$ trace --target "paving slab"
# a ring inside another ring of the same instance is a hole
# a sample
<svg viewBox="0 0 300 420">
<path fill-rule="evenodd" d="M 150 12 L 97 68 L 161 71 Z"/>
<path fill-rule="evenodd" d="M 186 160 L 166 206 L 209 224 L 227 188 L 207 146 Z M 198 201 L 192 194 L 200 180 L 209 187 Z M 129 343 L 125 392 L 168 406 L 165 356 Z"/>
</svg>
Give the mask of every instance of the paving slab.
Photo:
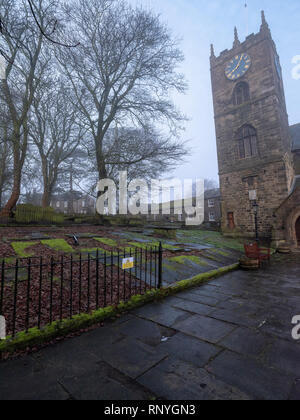
<svg viewBox="0 0 300 420">
<path fill-rule="evenodd" d="M 169 328 L 160 325 L 151 321 L 146 320 L 142 319 L 132 319 L 128 321 L 117 326 L 112 329 L 116 334 L 120 334 L 126 335 L 130 337 L 135 338 L 151 346 L 156 346 L 160 344 L 162 339 L 168 337 L 172 337 L 176 332 Z"/>
<path fill-rule="evenodd" d="M 157 364 L 162 360 L 167 357 L 167 353 L 161 350 L 154 349 L 137 340 L 126 337 L 126 338 L 114 344 L 103 349 L 103 351 L 101 355 L 103 360 L 114 368 L 133 379 L 135 379 Z"/>
<path fill-rule="evenodd" d="M 1 373 L 0 378 L 0 400 L 68 400 L 69 396 L 57 381 L 55 378 L 49 376 L 42 366 L 29 356 L 26 356 L 21 358 L 0 363 L 0 369 Z"/>
<path fill-rule="evenodd" d="M 235 352 L 245 355 L 249 356 L 258 357 L 267 349 L 271 342 L 270 337 L 262 334 L 256 330 L 252 330 L 248 328 L 240 327 L 231 333 L 219 343 L 219 345 Z"/>
<path fill-rule="evenodd" d="M 195 302 L 183 299 L 184 298 L 170 297 L 165 300 L 166 304 L 176 308 L 178 308 L 191 313 L 196 314 L 204 315 L 208 315 L 213 311 L 212 307 Z"/>
<path fill-rule="evenodd" d="M 73 339 L 67 340 L 57 345 L 51 345 L 38 352 L 34 353 L 32 356 L 47 374 L 50 379 L 50 377 L 54 380 L 66 376 L 74 376 L 82 374 L 88 370 L 92 371 L 95 367 L 97 361 L 101 360 L 101 354 L 93 354 L 90 347 L 82 345 L 82 337 L 78 339 Z"/>
<path fill-rule="evenodd" d="M 150 320 L 167 327 L 172 327 L 175 323 L 186 319 L 192 315 L 185 311 L 165 305 L 164 303 L 155 303 L 157 304 L 152 304 L 136 310 L 133 312 L 138 316 Z"/>
<path fill-rule="evenodd" d="M 292 390 L 289 396 L 289 400 L 296 401 L 300 401 L 300 379 L 297 379 L 294 384 L 292 388 Z"/>
<path fill-rule="evenodd" d="M 217 291 L 208 290 L 204 290 L 197 288 L 193 289 L 190 291 L 201 296 L 216 299 L 217 302 L 225 301 L 229 299 L 229 296 L 224 294 Z"/>
<path fill-rule="evenodd" d="M 191 300 L 190 301 L 199 303 L 211 306 L 215 306 L 218 302 L 219 300 L 213 297 L 207 296 L 202 295 L 193 290 L 189 291 L 188 291 L 180 293 L 179 296 L 187 300 Z"/>
<path fill-rule="evenodd" d="M 239 390 L 216 379 L 204 369 L 199 368 L 173 357 L 171 357 L 156 366 L 138 379 L 138 382 L 151 390 L 162 399 L 175 400 L 216 400 L 220 399 L 233 400 L 246 400 L 250 398 L 247 395 Z"/>
<path fill-rule="evenodd" d="M 222 348 L 205 342 L 190 336 L 184 334 L 180 332 L 170 338 L 166 341 L 160 344 L 160 348 L 167 352 L 170 355 L 172 355 L 177 358 L 193 364 L 195 366 L 200 367 L 204 367 L 208 363 L 211 358 L 213 358 L 223 350 Z"/>
<path fill-rule="evenodd" d="M 211 343 L 217 343 L 231 332 L 237 327 L 233 325 L 207 317 L 199 315 L 194 315 L 185 320 L 180 321 L 173 325 L 173 328 L 178 330 L 184 333 L 195 337 Z"/>
<path fill-rule="evenodd" d="M 215 375 L 226 383 L 236 387 L 256 399 L 267 400 L 287 400 L 291 392 L 294 380 L 291 376 L 282 373 L 269 368 L 254 360 L 243 356 L 238 355 L 229 351 L 225 351 L 218 356 L 211 362 L 207 366 L 208 371 Z"/>
<path fill-rule="evenodd" d="M 152 397 L 151 393 L 146 390 L 144 390 L 142 386 L 138 386 L 132 381 L 105 363 L 101 362 L 94 370 L 82 375 L 74 377 L 66 377 L 61 379 L 61 383 L 71 397 L 72 399 L 85 401 L 88 400 L 98 401 L 109 400 L 148 400 Z"/>
<path fill-rule="evenodd" d="M 239 314 L 239 309 L 230 310 L 224 309 L 217 309 L 211 313 L 210 316 L 215 319 L 228 322 L 234 324 L 238 326 L 253 327 L 257 328 L 263 320 L 263 318 L 261 318 L 262 321 L 256 318 L 245 315 L 243 311 Z"/>
<path fill-rule="evenodd" d="M 300 381 L 300 350 L 299 346 L 295 345 L 295 340 L 294 342 L 290 342 L 282 340 L 276 340 L 272 339 L 272 344 L 268 347 L 264 353 L 263 359 L 266 364 L 276 369 L 296 376 Z"/>
</svg>

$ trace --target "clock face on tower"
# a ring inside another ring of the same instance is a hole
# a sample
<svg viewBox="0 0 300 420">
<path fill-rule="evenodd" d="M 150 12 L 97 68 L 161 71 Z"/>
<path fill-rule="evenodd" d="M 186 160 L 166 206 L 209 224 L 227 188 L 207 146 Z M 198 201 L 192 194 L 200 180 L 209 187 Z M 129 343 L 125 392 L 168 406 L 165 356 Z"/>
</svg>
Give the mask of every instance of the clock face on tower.
<svg viewBox="0 0 300 420">
<path fill-rule="evenodd" d="M 245 53 L 244 53 L 237 55 L 228 62 L 226 66 L 225 71 L 226 77 L 230 80 L 236 80 L 243 76 L 249 69 L 251 65 L 251 59 L 249 55 Z"/>
</svg>

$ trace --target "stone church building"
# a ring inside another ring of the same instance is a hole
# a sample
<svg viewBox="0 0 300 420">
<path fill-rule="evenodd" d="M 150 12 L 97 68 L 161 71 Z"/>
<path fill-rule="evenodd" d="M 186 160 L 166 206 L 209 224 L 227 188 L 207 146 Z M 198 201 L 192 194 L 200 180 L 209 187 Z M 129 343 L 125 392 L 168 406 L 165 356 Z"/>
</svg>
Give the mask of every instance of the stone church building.
<svg viewBox="0 0 300 420">
<path fill-rule="evenodd" d="M 244 42 L 240 42 L 236 28 L 235 31 L 233 49 L 224 51 L 216 58 L 212 45 L 210 59 L 219 170 L 222 212 L 222 230 L 224 234 L 235 236 L 255 237 L 255 210 L 257 214 L 257 223 L 259 236 L 277 244 L 286 242 L 293 247 L 300 246 L 300 124 L 290 126 L 287 113 L 280 59 L 263 11 L 260 33 L 249 35 Z"/>
</svg>

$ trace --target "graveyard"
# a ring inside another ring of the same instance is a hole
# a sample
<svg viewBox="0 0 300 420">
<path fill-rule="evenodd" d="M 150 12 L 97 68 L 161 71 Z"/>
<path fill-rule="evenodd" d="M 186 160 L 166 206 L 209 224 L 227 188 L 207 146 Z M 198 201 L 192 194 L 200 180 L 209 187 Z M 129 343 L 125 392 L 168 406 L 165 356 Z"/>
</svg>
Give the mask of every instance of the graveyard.
<svg viewBox="0 0 300 420">
<path fill-rule="evenodd" d="M 11 335 L 37 327 L 42 328 L 56 321 L 61 321 L 82 313 L 90 314 L 100 308 L 113 307 L 128 301 L 134 296 L 141 296 L 152 290 L 169 287 L 184 280 L 234 264 L 238 261 L 243 249 L 243 243 L 238 240 L 224 238 L 219 232 L 196 229 L 172 229 L 171 232 L 153 227 L 125 228 L 94 226 L 67 226 L 63 227 L 47 226 L 8 227 L 1 230 L 0 254 L 1 274 L 1 310 L 5 315 L 7 323 L 7 332 Z M 122 267 L 122 261 L 129 258 L 133 262 L 127 267 Z"/>
<path fill-rule="evenodd" d="M 170 239 L 163 237 L 152 228 L 111 228 L 98 226 L 77 227 L 10 227 L 1 229 L 0 246 L 0 261 L 14 266 L 16 259 L 22 260 L 32 258 L 42 257 L 46 260 L 58 259 L 63 256 L 68 257 L 89 256 L 95 259 L 97 252 L 101 255 L 105 253 L 109 257 L 126 252 L 134 254 L 136 249 L 150 252 L 159 246 L 160 241 L 163 249 L 163 284 L 166 285 L 189 278 L 195 275 L 237 262 L 243 250 L 243 241 L 224 237 L 219 232 L 196 229 L 192 230 L 177 229 L 174 237 Z"/>
</svg>

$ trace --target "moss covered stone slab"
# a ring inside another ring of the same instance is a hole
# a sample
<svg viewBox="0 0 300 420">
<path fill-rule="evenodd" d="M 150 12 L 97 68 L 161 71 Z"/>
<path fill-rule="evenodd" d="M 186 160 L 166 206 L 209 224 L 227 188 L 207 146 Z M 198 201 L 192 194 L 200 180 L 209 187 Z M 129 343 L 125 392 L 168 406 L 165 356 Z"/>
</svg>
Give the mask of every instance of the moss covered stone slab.
<svg viewBox="0 0 300 420">
<path fill-rule="evenodd" d="M 179 256 L 166 259 L 163 260 L 162 273 L 162 282 L 163 286 L 167 286 L 183 280 L 190 277 L 193 277 L 199 274 L 207 272 L 213 269 L 217 269 L 221 267 L 221 264 L 213 261 L 207 260 L 201 257 L 193 256 Z M 153 261 L 152 264 L 148 261 L 143 263 L 142 267 L 137 271 L 137 278 L 143 282 L 154 285 L 157 280 L 157 273 L 155 273 L 155 265 Z"/>
<path fill-rule="evenodd" d="M 187 278 L 195 276 L 201 273 L 204 273 L 216 268 L 220 268 L 220 265 L 214 263 L 203 259 L 198 257 L 190 257 L 180 256 L 164 260 L 163 267 L 163 272 L 162 276 L 163 280 L 163 285 L 167 285 L 177 283 L 175 282 L 181 281 Z"/>
<path fill-rule="evenodd" d="M 98 237 L 94 237 L 94 241 L 95 240 L 105 245 L 112 247 L 117 247 L 118 243 L 117 241 L 110 238 L 104 238 Z"/>
<path fill-rule="evenodd" d="M 73 253 L 74 251 L 74 249 L 63 239 L 53 239 L 49 240 L 42 240 L 41 243 L 46 246 L 56 251 L 67 253 Z"/>
<path fill-rule="evenodd" d="M 73 234 L 66 234 L 65 236 L 68 238 L 73 238 L 75 236 L 79 239 L 93 239 L 95 236 L 95 234 L 89 233 L 75 233 Z"/>
<path fill-rule="evenodd" d="M 202 245 L 211 245 L 215 248 L 225 248 L 232 249 L 243 252 L 244 250 L 244 243 L 243 239 L 235 238 L 230 238 L 223 236 L 220 232 L 200 230 L 200 229 L 194 230 L 178 230 L 177 237 L 179 241 L 183 240 L 183 243 L 197 244 Z"/>
<path fill-rule="evenodd" d="M 22 258 L 29 258 L 34 256 L 34 253 L 26 251 L 26 249 L 27 249 L 38 244 L 40 242 L 29 242 L 25 241 L 27 242 L 12 242 L 11 245 L 15 252 L 17 257 Z"/>
<path fill-rule="evenodd" d="M 159 242 L 148 242 L 144 243 L 136 242 L 129 242 L 129 244 L 130 246 L 145 250 L 145 249 L 158 248 L 160 244 Z M 162 243 L 162 245 L 163 249 L 173 251 L 178 251 L 183 248 L 180 248 L 166 243 Z"/>
</svg>

